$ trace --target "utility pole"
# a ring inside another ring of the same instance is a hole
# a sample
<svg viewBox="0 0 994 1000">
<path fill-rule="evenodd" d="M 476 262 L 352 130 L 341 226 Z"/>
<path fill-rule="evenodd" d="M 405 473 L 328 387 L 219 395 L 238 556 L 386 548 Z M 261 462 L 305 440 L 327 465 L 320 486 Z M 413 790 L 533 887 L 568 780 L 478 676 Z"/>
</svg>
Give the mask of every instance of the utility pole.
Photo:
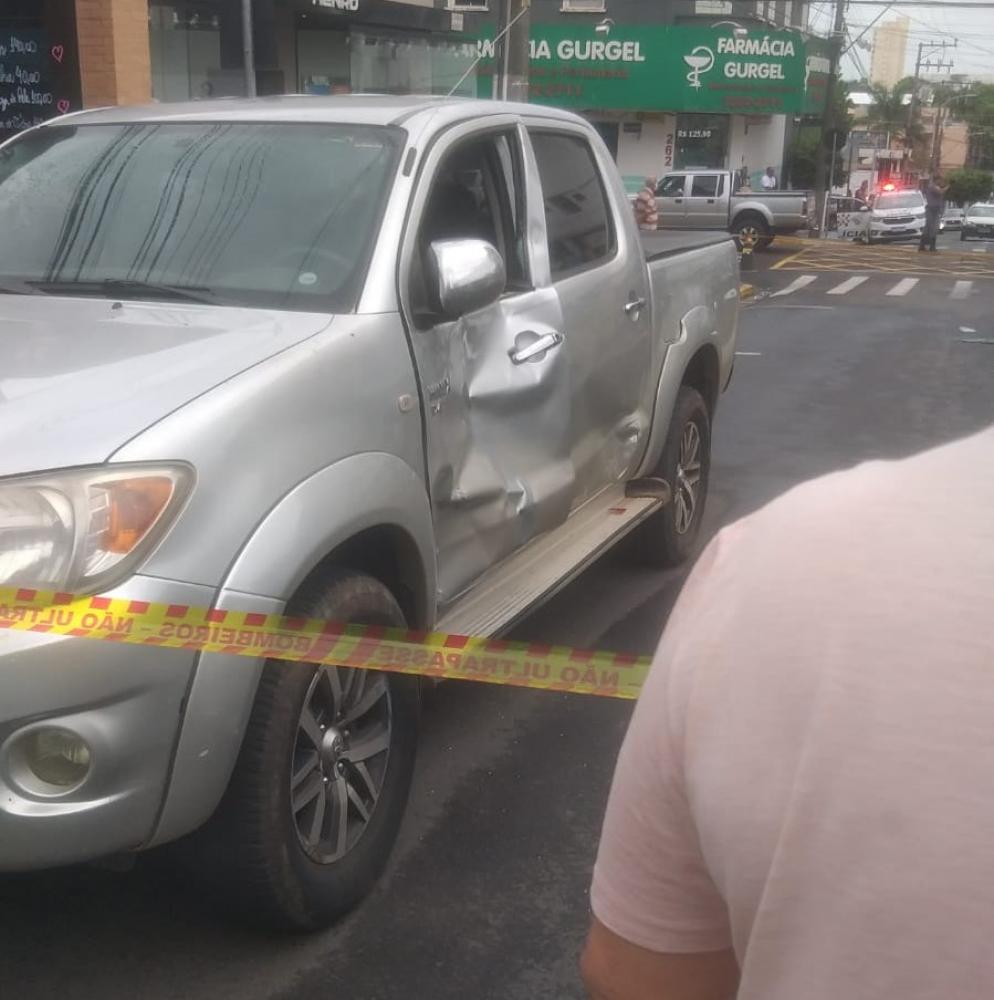
<svg viewBox="0 0 994 1000">
<path fill-rule="evenodd" d="M 845 0 L 835 0 L 834 22 L 831 38 L 829 70 L 827 84 L 825 105 L 822 112 L 820 147 L 815 166 L 815 176 L 816 218 L 820 224 L 825 212 L 825 206 L 827 202 L 825 151 L 827 133 L 835 124 L 835 95 L 841 50 L 844 42 L 844 26 Z M 832 154 L 834 168 L 835 146 L 835 139 L 833 133 Z M 827 236 L 822 224 L 820 234 L 823 239 Z"/>
<path fill-rule="evenodd" d="M 930 163 L 930 173 L 933 178 L 938 173 L 941 163 L 941 151 L 945 125 L 950 118 L 949 105 L 962 100 L 969 100 L 975 98 L 977 94 L 968 92 L 954 95 L 939 103 L 936 107 L 936 115 L 933 127 L 932 145 Z"/>
<path fill-rule="evenodd" d="M 497 61 L 499 76 L 495 95 L 498 99 L 527 102 L 529 92 L 530 38 L 530 0 L 502 0 L 500 21 L 503 37 Z"/>
<path fill-rule="evenodd" d="M 913 140 L 912 136 L 916 109 L 920 76 L 922 69 L 936 69 L 951 68 L 952 63 L 945 63 L 941 58 L 937 63 L 933 63 L 929 60 L 923 62 L 923 56 L 926 51 L 931 52 L 936 50 L 943 51 L 948 47 L 956 48 L 956 39 L 951 42 L 944 40 L 940 42 L 919 42 L 917 49 L 917 54 L 908 111 L 905 141 L 905 148 L 908 154 L 913 153 Z"/>
</svg>

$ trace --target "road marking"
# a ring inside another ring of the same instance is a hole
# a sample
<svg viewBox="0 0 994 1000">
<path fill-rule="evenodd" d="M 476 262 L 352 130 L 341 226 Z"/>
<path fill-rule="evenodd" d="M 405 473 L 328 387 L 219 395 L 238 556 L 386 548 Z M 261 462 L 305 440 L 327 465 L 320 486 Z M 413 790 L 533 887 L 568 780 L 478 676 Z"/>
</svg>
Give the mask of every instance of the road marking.
<svg viewBox="0 0 994 1000">
<path fill-rule="evenodd" d="M 973 334 L 977 332 L 975 328 L 964 326 L 959 326 L 959 333 L 969 334 Z"/>
<path fill-rule="evenodd" d="M 803 247 L 802 249 L 777 262 L 771 266 L 771 270 L 779 270 L 792 261 L 799 257 L 807 251 L 808 247 Z"/>
<path fill-rule="evenodd" d="M 889 296 L 904 296 L 919 283 L 919 278 L 904 278 L 892 287 L 886 294 Z"/>
<path fill-rule="evenodd" d="M 950 294 L 950 298 L 955 299 L 964 299 L 968 297 L 971 292 L 973 281 L 959 280 L 955 282 L 953 290 Z"/>
<path fill-rule="evenodd" d="M 817 277 L 816 275 L 802 275 L 795 279 L 787 286 L 783 289 L 773 294 L 771 297 L 779 297 L 789 295 L 813 283 Z"/>
<path fill-rule="evenodd" d="M 845 295 L 868 280 L 866 276 L 855 276 L 847 279 L 826 293 L 830 295 Z"/>
<path fill-rule="evenodd" d="M 739 356 L 756 357 L 763 356 L 761 352 L 740 351 L 736 351 L 734 355 Z"/>
</svg>

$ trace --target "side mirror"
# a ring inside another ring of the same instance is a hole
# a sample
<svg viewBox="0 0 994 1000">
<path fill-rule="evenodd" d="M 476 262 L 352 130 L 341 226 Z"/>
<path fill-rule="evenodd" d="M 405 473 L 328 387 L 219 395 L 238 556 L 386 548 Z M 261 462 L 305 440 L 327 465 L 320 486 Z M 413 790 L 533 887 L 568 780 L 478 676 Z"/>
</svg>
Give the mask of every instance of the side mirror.
<svg viewBox="0 0 994 1000">
<path fill-rule="evenodd" d="M 506 284 L 506 272 L 503 260 L 496 248 L 486 241 L 475 239 L 436 240 L 430 244 L 427 261 L 429 284 L 436 310 L 447 319 L 454 319 L 495 302 L 503 292 Z"/>
</svg>

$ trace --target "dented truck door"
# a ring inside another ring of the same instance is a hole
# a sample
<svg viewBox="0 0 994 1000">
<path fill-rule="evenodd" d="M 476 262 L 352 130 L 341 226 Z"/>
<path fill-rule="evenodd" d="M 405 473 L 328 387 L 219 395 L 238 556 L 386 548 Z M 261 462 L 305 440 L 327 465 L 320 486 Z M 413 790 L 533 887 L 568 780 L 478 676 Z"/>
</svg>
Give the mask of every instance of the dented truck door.
<svg viewBox="0 0 994 1000">
<path fill-rule="evenodd" d="M 528 123 L 528 134 L 542 187 L 547 252 L 551 278 L 563 311 L 572 390 L 572 455 L 578 483 L 573 502 L 576 507 L 608 487 L 632 475 L 644 448 L 651 421 L 652 306 L 644 255 L 622 186 L 602 145 L 593 143 L 590 130 L 582 125 L 531 118 Z"/>
<path fill-rule="evenodd" d="M 427 474 L 436 536 L 439 604 L 444 607 L 489 569 L 536 536 L 561 524 L 569 513 L 576 488 L 570 441 L 571 397 L 560 300 L 548 281 L 535 280 L 548 270 L 533 237 L 543 229 L 540 200 L 527 194 L 539 184 L 515 117 L 501 116 L 451 129 L 427 154 L 421 169 L 401 255 L 401 291 L 425 412 Z M 451 239 L 485 240 L 500 252 L 508 276 L 504 292 L 496 302 L 451 320 L 434 314 L 426 254 L 432 242 Z"/>
</svg>

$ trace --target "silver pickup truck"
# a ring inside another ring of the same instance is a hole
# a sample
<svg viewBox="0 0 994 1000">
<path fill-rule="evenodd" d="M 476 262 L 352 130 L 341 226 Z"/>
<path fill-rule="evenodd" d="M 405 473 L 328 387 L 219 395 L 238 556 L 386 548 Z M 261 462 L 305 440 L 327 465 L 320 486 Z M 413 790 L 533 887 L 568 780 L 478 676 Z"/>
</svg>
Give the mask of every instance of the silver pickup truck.
<svg viewBox="0 0 994 1000">
<path fill-rule="evenodd" d="M 802 191 L 779 191 L 745 192 L 738 190 L 738 173 L 730 171 L 686 170 L 668 173 L 659 180 L 656 192 L 660 227 L 666 229 L 722 230 L 733 233 L 740 239 L 747 238 L 761 247 L 770 246 L 776 234 L 790 234 L 809 227 L 809 193 Z"/>
<path fill-rule="evenodd" d="M 711 422 L 733 366 L 738 304 L 737 255 L 728 237 L 698 236 L 684 248 L 662 235 L 643 248 L 612 160 L 592 127 L 572 114 L 526 105 L 390 97 L 290 98 L 87 111 L 30 130 L 0 149 L 0 584 L 244 611 L 289 613 L 498 636 L 630 531 L 642 534 L 632 554 L 659 565 L 682 561 L 694 550 L 708 487 Z M 180 853 L 244 913 L 282 927 L 315 928 L 345 911 L 367 892 L 386 861 L 408 799 L 418 730 L 419 678 L 0 630 L 0 871 L 35 869 L 146 849 L 188 836 Z"/>
</svg>

